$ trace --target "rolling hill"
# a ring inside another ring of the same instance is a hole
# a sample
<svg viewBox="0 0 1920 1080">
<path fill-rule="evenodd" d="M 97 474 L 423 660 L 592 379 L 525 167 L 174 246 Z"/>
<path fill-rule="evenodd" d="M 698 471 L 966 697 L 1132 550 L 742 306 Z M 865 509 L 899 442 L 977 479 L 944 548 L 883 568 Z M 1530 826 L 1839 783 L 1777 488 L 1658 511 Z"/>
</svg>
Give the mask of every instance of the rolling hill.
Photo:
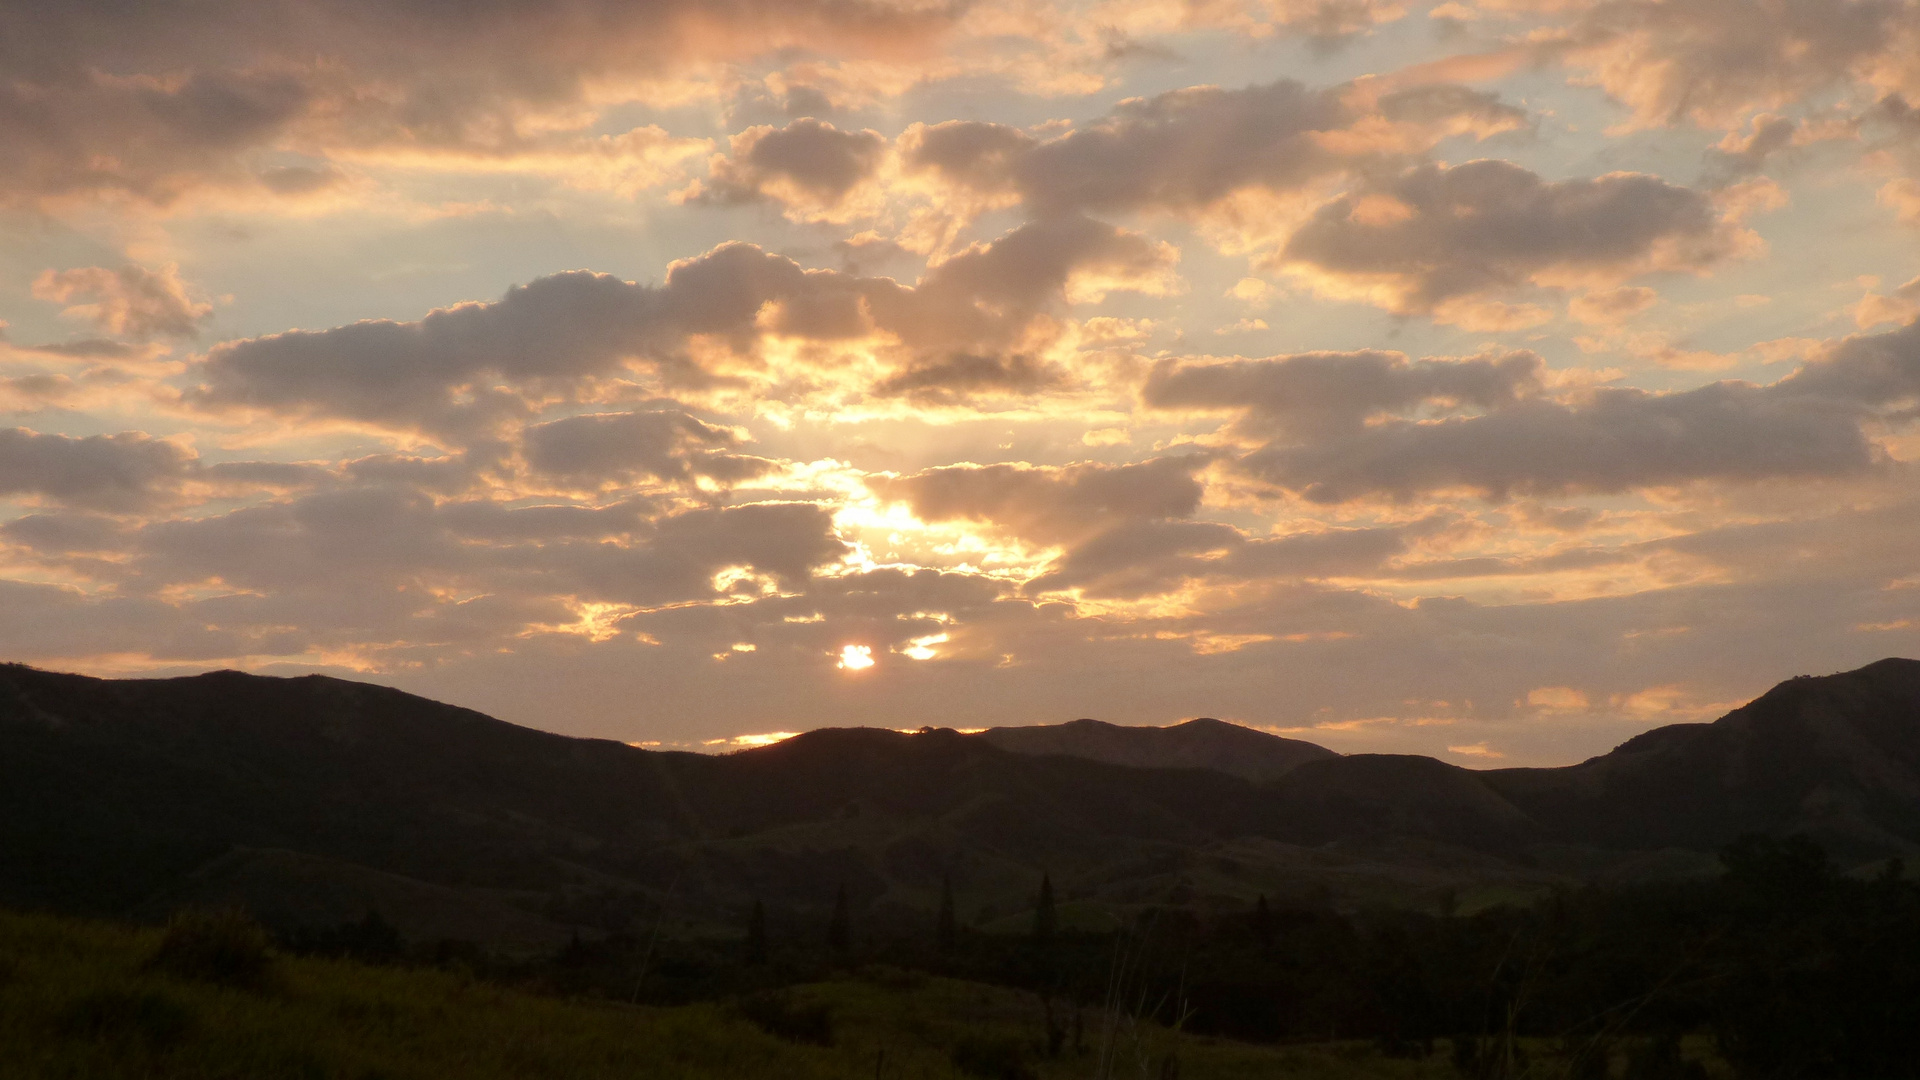
<svg viewBox="0 0 1920 1080">
<path fill-rule="evenodd" d="M 232 898 L 299 922 L 375 906 L 405 913 L 411 933 L 533 943 L 577 925 L 617 932 L 668 912 L 691 929 L 735 927 L 756 898 L 778 919 L 816 918 L 844 885 L 867 926 L 920 926 L 949 878 L 967 920 L 986 928 L 1023 910 L 1042 871 L 1051 872 L 1069 909 L 1091 917 L 1152 904 L 1243 907 L 1257 892 L 1342 905 L 1431 902 L 1463 890 L 1514 896 L 1571 880 L 1570 873 L 1669 872 L 1710 863 L 1710 853 L 1744 831 L 1810 832 L 1853 861 L 1920 851 L 1920 662 L 1890 659 L 1850 673 L 1792 680 L 1715 723 L 1662 727 L 1575 767 L 1473 771 L 1417 756 L 1346 755 L 1212 721 L 1138 731 L 1080 722 L 1025 733 L 830 729 L 725 757 L 653 751 L 532 730 L 390 689 L 317 676 L 282 680 L 230 672 L 167 680 L 106 680 L 0 666 L 0 903 L 84 913 L 156 915 L 171 903 Z"/>
<path fill-rule="evenodd" d="M 990 728 L 977 737 L 1002 749 L 1025 754 L 1070 756 L 1120 765 L 1148 768 L 1203 768 L 1228 773 L 1255 782 L 1274 779 L 1307 762 L 1338 757 L 1334 752 L 1309 742 L 1284 738 L 1212 718 L 1200 718 L 1167 727 L 1121 726 L 1084 718 L 1064 724 Z"/>
</svg>

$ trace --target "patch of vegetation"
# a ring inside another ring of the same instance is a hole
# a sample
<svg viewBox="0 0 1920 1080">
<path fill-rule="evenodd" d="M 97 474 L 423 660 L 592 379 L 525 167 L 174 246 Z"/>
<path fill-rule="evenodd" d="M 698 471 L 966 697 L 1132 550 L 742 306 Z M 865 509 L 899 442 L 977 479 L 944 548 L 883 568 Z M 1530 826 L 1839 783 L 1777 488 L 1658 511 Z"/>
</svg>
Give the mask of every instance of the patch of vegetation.
<svg viewBox="0 0 1920 1080">
<path fill-rule="evenodd" d="M 789 1042 L 822 1046 L 833 1046 L 832 1008 L 823 1002 L 798 1002 L 789 993 L 768 991 L 747 996 L 735 1004 L 735 1012 L 762 1031 Z"/>
<path fill-rule="evenodd" d="M 179 913 L 170 921 L 147 966 L 155 971 L 179 978 L 258 992 L 272 989 L 275 982 L 275 961 L 267 933 L 241 911 L 224 910 L 211 912 L 191 911 Z"/>
<path fill-rule="evenodd" d="M 1014 989 L 879 968 L 743 998 L 744 1008 L 708 1003 L 661 1007 L 524 992 L 456 970 L 376 966 L 338 958 L 270 954 L 275 992 L 262 994 L 229 977 L 232 967 L 194 963 L 185 970 L 222 973 L 222 978 L 184 977 L 153 959 L 201 956 L 182 941 L 223 958 L 246 935 L 233 927 L 153 930 L 0 912 L 0 969 L 15 973 L 0 985 L 0 1079 L 150 1080 L 159 1077 L 199 1080 L 616 1080 L 914 1080 L 962 1075 L 1057 1080 L 1132 1078 L 1149 1062 L 1152 1078 L 1177 1048 L 1183 1080 L 1440 1080 L 1451 1075 L 1443 1056 L 1424 1062 L 1387 1060 L 1362 1043 L 1270 1048 L 1182 1034 L 1142 1019 L 1128 1030 L 1045 1053 L 1047 1004 L 1036 995 Z M 831 1045 L 810 1036 L 830 1017 Z"/>
<path fill-rule="evenodd" d="M 966 1035 L 958 1042 L 952 1052 L 952 1063 L 964 1074 L 984 1080 L 1035 1080 L 1036 1075 L 1027 1061 L 1026 1049 L 1019 1040 L 1005 1037 L 993 1037 L 978 1035 Z"/>
</svg>

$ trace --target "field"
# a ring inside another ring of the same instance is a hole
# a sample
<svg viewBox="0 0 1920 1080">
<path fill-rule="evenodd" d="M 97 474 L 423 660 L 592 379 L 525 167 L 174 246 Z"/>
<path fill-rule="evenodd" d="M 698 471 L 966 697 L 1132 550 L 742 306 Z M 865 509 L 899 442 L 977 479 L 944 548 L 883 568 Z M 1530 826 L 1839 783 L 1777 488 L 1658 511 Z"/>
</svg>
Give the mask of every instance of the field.
<svg viewBox="0 0 1920 1080">
<path fill-rule="evenodd" d="M 1055 1004 L 1056 1056 L 1046 1054 L 1047 1010 L 1034 994 L 886 969 L 869 969 L 747 1001 L 658 1008 L 523 992 L 455 970 L 397 968 L 268 953 L 263 964 L 166 959 L 162 931 L 39 916 L 0 913 L 0 1077 L 112 1080 L 152 1077 L 267 1080 L 401 1080 L 405 1078 L 775 1078 L 1046 1078 L 1412 1078 L 1456 1075 L 1441 1052 L 1424 1061 L 1384 1058 L 1363 1043 L 1271 1048 L 1192 1036 L 1152 1024 L 1107 1023 L 1101 1010 Z"/>
</svg>

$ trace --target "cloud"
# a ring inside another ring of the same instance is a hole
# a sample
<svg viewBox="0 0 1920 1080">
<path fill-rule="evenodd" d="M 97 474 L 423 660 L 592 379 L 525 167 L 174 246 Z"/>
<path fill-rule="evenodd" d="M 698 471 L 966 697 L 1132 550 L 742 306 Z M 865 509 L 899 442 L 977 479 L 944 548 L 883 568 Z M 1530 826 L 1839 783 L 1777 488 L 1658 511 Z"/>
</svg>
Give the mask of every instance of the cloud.
<svg viewBox="0 0 1920 1080">
<path fill-rule="evenodd" d="M 992 534 L 1059 551 L 1024 587 L 1030 595 L 1072 590 L 1088 598 L 1134 600 L 1170 593 L 1195 582 L 1235 582 L 1351 575 L 1377 569 L 1382 561 L 1405 550 L 1409 538 L 1426 530 L 1425 524 L 1368 529 L 1326 529 L 1268 538 L 1250 538 L 1234 525 L 1191 519 L 1199 509 L 1204 488 L 1194 472 L 1208 461 L 1206 455 L 1161 457 L 1130 465 L 1014 466 L 951 466 L 895 478 L 869 477 L 867 486 L 883 499 L 905 502 L 917 519 L 930 523 L 964 522 L 982 526 Z"/>
<path fill-rule="evenodd" d="M 1821 358 L 1804 366 L 1777 384 L 1779 393 L 1786 397 L 1846 403 L 1896 419 L 1920 419 L 1920 333 L 1920 320 L 1889 332 L 1850 336 L 1831 346 Z"/>
<path fill-rule="evenodd" d="M 1383 92 L 1383 86 L 1362 82 L 1313 91 L 1290 79 L 1232 90 L 1204 85 L 1123 101 L 1106 118 L 1045 141 L 1013 128 L 973 120 L 911 126 L 901 138 L 903 168 L 991 200 L 1021 203 L 1034 213 L 1199 212 L 1246 190 L 1300 192 L 1340 176 L 1403 164 L 1426 153 L 1442 138 L 1460 133 L 1484 137 L 1525 127 L 1526 115 L 1492 95 L 1456 86 L 1423 86 Z"/>
<path fill-rule="evenodd" d="M 159 521 L 124 536 L 121 549 L 144 587 L 207 582 L 270 600 L 263 610 L 232 613 L 240 621 L 280 618 L 341 641 L 376 642 L 417 636 L 431 642 L 433 629 L 421 619 L 455 617 L 471 601 L 469 630 L 481 639 L 509 639 L 542 624 L 559 633 L 576 620 L 564 613 L 586 603 L 628 609 L 678 603 L 708 603 L 806 588 L 818 568 L 836 563 L 848 549 L 835 535 L 829 509 L 806 503 L 771 503 L 659 513 L 644 503 L 618 502 L 603 506 L 505 506 L 488 499 L 437 500 L 391 484 L 342 487 L 200 518 Z"/>
<path fill-rule="evenodd" d="M 0 430 L 0 497 L 25 495 L 41 497 L 69 505 L 107 510 L 135 510 L 151 505 L 189 474 L 196 462 L 191 452 L 173 443 L 136 432 L 78 437 L 14 428 Z"/>
<path fill-rule="evenodd" d="M 1766 165 L 1769 158 L 1792 145 L 1800 127 L 1795 121 L 1764 113 L 1754 118 L 1751 131 L 1744 137 L 1732 131 L 1715 147 L 1708 151 L 1708 184 L 1721 186 L 1759 173 Z"/>
<path fill-rule="evenodd" d="M 1847 403 L 1809 399 L 1743 383 L 1725 382 L 1667 395 L 1626 388 L 1602 389 L 1576 405 L 1533 399 L 1485 415 L 1423 423 L 1400 421 L 1377 425 L 1348 437 L 1312 445 L 1267 446 L 1239 463 L 1248 474 L 1296 492 L 1315 503 L 1335 503 L 1371 496 L 1398 500 L 1442 490 L 1465 490 L 1496 501 L 1516 495 L 1620 492 L 1643 487 L 1679 485 L 1702 480 L 1745 482 L 1785 477 L 1818 478 L 1862 473 L 1880 458 L 1861 430 L 1859 409 Z"/>
<path fill-rule="evenodd" d="M 76 48 L 71 71 L 48 72 L 47 82 L 34 81 L 32 72 L 45 66 L 45 56 L 26 57 L 51 34 L 94 32 L 72 24 L 71 13 L 26 14 L 33 5 L 11 4 L 0 15 L 0 38 L 11 39 L 12 47 L 0 46 L 0 64 L 14 74 L 0 89 L 0 203 L 120 193 L 164 205 L 199 184 L 243 184 L 249 176 L 240 158 L 248 151 L 273 142 L 308 106 L 312 90 L 298 79 L 271 70 L 196 72 L 178 81 L 153 75 L 110 75 L 85 64 L 89 58 Z"/>
<path fill-rule="evenodd" d="M 782 128 L 760 125 L 732 137 L 730 156 L 715 156 L 706 182 L 697 184 L 682 196 L 690 201 L 733 204 L 774 198 L 802 219 L 830 219 L 855 190 L 877 173 L 887 148 L 886 140 L 874 130 L 843 131 L 830 124 L 810 117 L 796 120 Z"/>
<path fill-rule="evenodd" d="M 1233 430 L 1248 437 L 1284 436 L 1298 442 L 1357 434 L 1368 421 L 1418 410 L 1425 414 L 1503 407 L 1541 391 L 1544 363 L 1530 351 L 1461 359 L 1426 359 L 1415 361 L 1398 352 L 1368 351 L 1345 353 L 1309 353 L 1260 359 L 1205 362 L 1166 359 L 1155 365 L 1143 387 L 1142 400 L 1149 408 L 1239 413 Z"/>
<path fill-rule="evenodd" d="M 178 276 L 177 264 L 168 264 L 155 271 L 131 265 L 116 270 L 94 267 L 44 272 L 33 282 L 32 293 L 38 299 L 70 305 L 61 312 L 64 317 L 88 321 L 106 332 L 143 341 L 158 337 L 186 338 L 194 336 L 213 310 L 211 303 L 195 300 Z M 84 297 L 96 298 L 90 303 L 70 303 Z"/>
<path fill-rule="evenodd" d="M 999 356 L 1066 302 L 1096 299 L 1110 289 L 1168 291 L 1175 253 L 1171 247 L 1084 217 L 1030 222 L 989 243 L 975 245 L 930 268 L 915 287 L 833 270 L 811 270 L 747 243 L 731 243 L 671 265 L 662 285 L 646 285 L 581 271 L 553 275 L 510 289 L 500 301 L 440 308 L 417 322 L 368 321 L 322 331 L 298 331 L 222 343 L 209 351 L 190 401 L 208 409 L 254 408 L 293 416 L 334 418 L 468 439 L 616 375 L 647 374 L 669 389 L 740 385 L 762 373 L 761 341 L 771 335 L 828 343 L 885 337 L 874 346 L 881 353 L 901 353 L 902 380 L 881 383 L 882 393 L 955 396 L 972 387 L 1021 390 L 1019 378 L 988 379 L 954 358 L 960 354 Z M 1019 361 L 1004 359 L 1005 371 L 1016 372 Z"/>
<path fill-rule="evenodd" d="M 760 475 L 775 465 L 766 459 L 732 453 L 742 440 L 733 430 L 706 423 L 682 411 L 595 414 L 571 417 L 532 426 L 525 431 L 525 456 L 535 473 L 596 488 L 607 483 L 629 483 L 643 477 L 661 481 L 692 483 L 697 476 L 728 485 Z"/>
<path fill-rule="evenodd" d="M 12 2 L 0 8 L 0 69 L 10 73 L 0 98 L 0 200 L 116 193 L 163 204 L 204 185 L 310 189 L 311 185 L 257 159 L 260 151 L 293 143 L 320 151 L 396 147 L 461 154 L 494 151 L 557 129 L 583 130 L 608 100 L 645 100 L 647 88 L 705 63 L 741 60 L 790 48 L 821 47 L 843 56 L 890 62 L 921 56 L 956 24 L 957 7 L 882 0 L 752 0 L 721 6 L 686 0 L 580 0 L 561 17 L 529 0 L 510 0 L 452 11 L 430 0 L 295 0 L 186 2 L 166 0 L 122 9 Z"/>
<path fill-rule="evenodd" d="M 1426 165 L 1324 204 L 1290 239 L 1276 261 L 1325 292 L 1366 298 L 1398 314 L 1445 314 L 1448 303 L 1531 284 L 1552 287 L 1610 284 L 1648 272 L 1700 271 L 1753 250 L 1758 239 L 1726 218 L 1707 195 L 1644 174 L 1616 173 L 1597 178 L 1548 181 L 1508 161 L 1480 160 L 1456 166 Z"/>
<path fill-rule="evenodd" d="M 1068 376 L 1058 368 L 1027 355 L 1000 356 L 955 352 L 912 365 L 885 378 L 874 387 L 879 396 L 909 398 L 922 403 L 940 405 L 956 404 L 979 395 L 1026 395 L 1064 384 Z"/>
<path fill-rule="evenodd" d="M 1220 523 L 1193 521 L 1143 521 L 1124 524 L 1073 548 L 1026 587 L 1036 593 L 1073 589 L 1088 598 L 1133 600 L 1169 594 L 1193 583 L 1297 582 L 1304 580 L 1366 576 L 1380 573 L 1383 562 L 1406 551 L 1409 539 L 1425 531 L 1420 525 L 1310 530 L 1282 537 L 1250 538 L 1239 529 Z"/>
<path fill-rule="evenodd" d="M 1393 395 L 1345 397 L 1325 390 L 1331 384 L 1351 396 L 1351 385 L 1330 379 L 1292 399 L 1281 388 L 1314 385 L 1286 375 L 1303 358 L 1218 365 L 1163 365 L 1148 379 L 1147 402 L 1175 407 L 1229 408 L 1241 395 L 1239 433 L 1276 436 L 1234 465 L 1248 475 L 1324 504 L 1374 497 L 1401 501 L 1452 489 L 1499 501 L 1518 495 L 1603 494 L 1705 481 L 1744 483 L 1783 478 L 1820 479 L 1859 475 L 1889 462 L 1885 451 L 1867 436 L 1868 423 L 1906 424 L 1920 418 L 1920 321 L 1893 331 L 1849 337 L 1831 345 L 1817 359 L 1770 386 L 1729 380 L 1674 393 L 1605 386 L 1560 401 L 1536 394 L 1538 366 L 1521 353 L 1497 363 L 1472 361 L 1454 377 L 1480 387 L 1482 414 L 1433 420 L 1358 416 L 1358 410 Z M 1311 364 L 1361 371 L 1397 370 L 1408 387 L 1418 386 L 1413 366 L 1370 353 L 1304 358 Z M 1337 422 L 1273 422 L 1262 415 L 1264 391 L 1310 415 L 1315 393 L 1328 394 Z M 1393 401 L 1416 402 L 1409 388 Z"/>
<path fill-rule="evenodd" d="M 1205 460 L 1199 457 L 1164 457 L 1137 464 L 1117 466 L 1088 464 L 1060 467 L 1038 467 L 1007 465 L 942 467 L 898 478 L 870 478 L 867 486 L 882 498 L 906 503 L 918 519 L 928 523 L 955 521 L 976 522 L 1043 546 L 1079 543 L 1124 522 L 1188 517 L 1198 508 L 1203 488 L 1192 472 Z"/>
<path fill-rule="evenodd" d="M 1537 50 L 1560 54 L 1633 112 L 1635 125 L 1658 126 L 1689 120 L 1710 127 L 1729 127 L 1752 113 L 1794 105 L 1818 92 L 1864 79 L 1891 90 L 1901 81 L 1900 64 L 1910 49 L 1916 27 L 1912 5 L 1874 0 L 1607 0 L 1585 9 L 1571 29 L 1535 42 Z"/>
<path fill-rule="evenodd" d="M 1658 296 L 1654 290 L 1646 287 L 1621 287 L 1613 289 L 1588 293 L 1569 302 L 1569 313 L 1575 320 L 1591 325 L 1611 325 L 1621 323 L 1658 302 Z"/>
</svg>

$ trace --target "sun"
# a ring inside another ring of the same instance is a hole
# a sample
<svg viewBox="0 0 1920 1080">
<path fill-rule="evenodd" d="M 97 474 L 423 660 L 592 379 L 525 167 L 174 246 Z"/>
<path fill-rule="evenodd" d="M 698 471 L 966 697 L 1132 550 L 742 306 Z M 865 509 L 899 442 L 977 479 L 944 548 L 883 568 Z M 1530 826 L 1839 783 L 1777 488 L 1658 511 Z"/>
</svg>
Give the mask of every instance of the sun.
<svg viewBox="0 0 1920 1080">
<path fill-rule="evenodd" d="M 841 650 L 840 659 L 837 665 L 840 669 L 854 671 L 869 668 L 875 664 L 870 647 L 865 645 L 855 645 L 849 644 Z"/>
</svg>

